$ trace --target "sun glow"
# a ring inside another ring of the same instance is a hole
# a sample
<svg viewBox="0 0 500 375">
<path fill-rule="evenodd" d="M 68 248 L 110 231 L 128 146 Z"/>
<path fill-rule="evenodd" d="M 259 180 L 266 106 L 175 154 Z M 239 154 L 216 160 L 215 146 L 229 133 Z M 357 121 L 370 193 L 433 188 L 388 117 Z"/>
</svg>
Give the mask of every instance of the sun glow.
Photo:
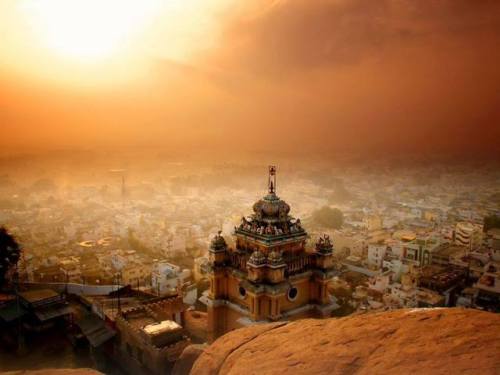
<svg viewBox="0 0 500 375">
<path fill-rule="evenodd" d="M 34 80 L 72 86 L 84 89 L 94 89 L 114 87 L 118 84 L 149 84 L 156 81 L 158 74 L 163 74 L 165 61 L 190 65 L 197 57 L 216 46 L 220 33 L 219 17 L 223 9 L 227 9 L 234 0 L 0 0 L 0 72 L 5 71 L 25 81 Z"/>
<path fill-rule="evenodd" d="M 128 49 L 134 40 L 153 18 L 160 5 L 160 0 L 53 0 L 37 1 L 33 0 L 26 4 L 24 8 L 31 18 L 34 30 L 42 43 L 59 55 L 81 61 L 94 61 L 104 59 Z"/>
</svg>

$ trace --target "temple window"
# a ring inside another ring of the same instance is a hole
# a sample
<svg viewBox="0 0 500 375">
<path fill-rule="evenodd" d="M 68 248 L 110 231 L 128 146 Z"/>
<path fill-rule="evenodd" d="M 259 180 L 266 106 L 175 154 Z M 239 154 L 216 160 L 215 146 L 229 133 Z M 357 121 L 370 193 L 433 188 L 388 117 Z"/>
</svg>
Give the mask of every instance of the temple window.
<svg viewBox="0 0 500 375">
<path fill-rule="evenodd" d="M 244 287 L 240 286 L 239 289 L 239 294 L 241 298 L 245 298 L 246 296 L 246 289 Z"/>
<path fill-rule="evenodd" d="M 298 293 L 298 291 L 296 287 L 291 287 L 288 291 L 287 296 L 290 301 L 294 301 L 297 297 Z"/>
</svg>

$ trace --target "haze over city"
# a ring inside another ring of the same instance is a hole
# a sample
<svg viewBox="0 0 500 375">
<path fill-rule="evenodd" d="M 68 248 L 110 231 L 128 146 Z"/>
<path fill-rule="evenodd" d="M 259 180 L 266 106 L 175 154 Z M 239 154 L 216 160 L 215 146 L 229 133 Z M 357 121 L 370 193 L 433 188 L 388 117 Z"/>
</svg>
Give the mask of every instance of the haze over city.
<svg viewBox="0 0 500 375">
<path fill-rule="evenodd" d="M 500 369 L 500 2 L 491 0 L 381 1 L 343 0 L 1 0 L 0 15 L 0 374 L 22 371 L 30 375 L 183 374 L 430 374 L 461 373 L 497 375 Z"/>
<path fill-rule="evenodd" d="M 228 0 L 198 1 L 107 1 L 104 6 L 100 1 L 8 1 L 1 2 L 0 17 L 2 40 L 0 47 L 0 119 L 4 136 L 0 142 L 4 152 L 21 152 L 155 147 L 177 152 L 261 151 L 297 153 L 350 151 L 365 154 L 448 153 L 494 158 L 498 157 L 499 117 L 499 31 L 498 20 L 500 5 L 495 1 L 438 1 L 431 4 L 390 0 L 367 3 L 362 1 L 254 1 L 245 3 Z"/>
</svg>

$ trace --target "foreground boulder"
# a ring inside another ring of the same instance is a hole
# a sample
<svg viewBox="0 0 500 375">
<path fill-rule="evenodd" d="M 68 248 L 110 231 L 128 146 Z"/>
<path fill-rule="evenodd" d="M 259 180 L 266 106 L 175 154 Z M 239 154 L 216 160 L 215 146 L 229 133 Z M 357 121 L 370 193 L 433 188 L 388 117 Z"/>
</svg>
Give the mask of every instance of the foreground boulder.
<svg viewBox="0 0 500 375">
<path fill-rule="evenodd" d="M 183 351 L 180 356 L 175 363 L 171 373 L 171 375 L 185 375 L 189 373 L 194 363 L 207 347 L 207 344 L 193 344 L 186 347 Z"/>
<path fill-rule="evenodd" d="M 414 309 L 352 316 L 339 319 L 316 320 L 312 319 L 283 323 L 256 325 L 237 330 L 224 335 L 207 348 L 196 361 L 191 371 L 191 375 L 218 374 L 334 374 L 443 374 L 455 373 L 466 374 L 500 374 L 500 315 L 469 309 Z"/>
</svg>

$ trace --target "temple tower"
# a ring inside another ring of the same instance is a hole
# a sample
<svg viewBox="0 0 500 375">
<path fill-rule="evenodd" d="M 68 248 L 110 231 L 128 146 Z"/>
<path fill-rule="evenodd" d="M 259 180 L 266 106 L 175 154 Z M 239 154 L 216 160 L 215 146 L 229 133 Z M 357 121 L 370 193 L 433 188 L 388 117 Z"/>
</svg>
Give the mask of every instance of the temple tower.
<svg viewBox="0 0 500 375">
<path fill-rule="evenodd" d="M 295 219 L 289 215 L 290 206 L 276 195 L 276 168 L 270 165 L 268 179 L 268 193 L 253 205 L 254 214 L 246 218 L 242 217 L 240 225 L 234 229 L 235 249 L 229 248 L 219 232 L 213 239 L 209 248 L 210 272 L 210 287 L 206 301 L 208 313 L 208 336 L 211 341 L 231 330 L 254 323 L 283 320 L 290 320 L 307 317 L 318 317 L 329 316 L 335 305 L 331 301 L 327 288 L 328 283 L 332 277 L 332 267 L 333 247 L 329 238 L 325 236 L 321 238 L 313 249 L 305 249 L 308 236 L 299 219 Z"/>
</svg>

